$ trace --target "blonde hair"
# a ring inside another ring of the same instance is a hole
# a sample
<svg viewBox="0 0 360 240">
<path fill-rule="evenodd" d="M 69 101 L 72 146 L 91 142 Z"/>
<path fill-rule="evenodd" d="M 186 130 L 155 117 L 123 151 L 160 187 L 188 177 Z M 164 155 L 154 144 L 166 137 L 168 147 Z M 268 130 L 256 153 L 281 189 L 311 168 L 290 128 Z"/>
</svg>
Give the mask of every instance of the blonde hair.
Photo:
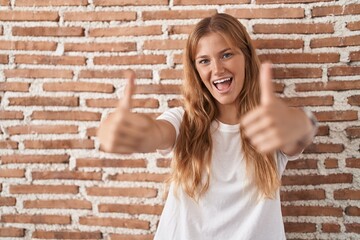
<svg viewBox="0 0 360 240">
<path fill-rule="evenodd" d="M 210 125 L 216 118 L 218 114 L 218 110 L 214 99 L 203 83 L 196 69 L 194 59 L 197 46 L 200 39 L 207 34 L 214 32 L 219 33 L 234 49 L 241 50 L 245 58 L 245 77 L 243 87 L 237 99 L 239 117 L 255 107 L 259 104 L 260 94 L 259 83 L 258 79 L 260 62 L 256 54 L 250 38 L 244 26 L 235 18 L 226 14 L 217 14 L 201 20 L 189 36 L 184 53 L 184 80 L 182 89 L 185 112 L 183 117 L 174 151 L 174 158 L 172 162 L 172 169 L 171 180 L 175 185 L 175 192 L 180 186 L 192 198 L 197 201 L 209 188 L 210 178 L 210 168 L 212 156 L 212 139 L 210 129 Z M 280 185 L 280 181 L 277 170 L 276 162 L 274 154 L 263 155 L 256 151 L 240 130 L 243 153 L 246 160 L 246 165 L 248 176 L 253 178 L 260 194 L 265 197 L 269 198 L 273 198 L 276 191 Z"/>
</svg>

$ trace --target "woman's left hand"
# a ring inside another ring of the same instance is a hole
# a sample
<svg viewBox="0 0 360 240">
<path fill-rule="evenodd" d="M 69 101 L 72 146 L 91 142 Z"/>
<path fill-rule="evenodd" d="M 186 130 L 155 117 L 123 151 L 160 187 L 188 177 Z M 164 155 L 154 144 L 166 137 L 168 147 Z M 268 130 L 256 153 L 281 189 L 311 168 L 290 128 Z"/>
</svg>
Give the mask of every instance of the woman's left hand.
<svg viewBox="0 0 360 240">
<path fill-rule="evenodd" d="M 312 139 L 312 131 L 313 127 L 310 120 L 302 110 L 288 107 L 283 101 L 276 96 L 273 89 L 271 63 L 265 63 L 261 65 L 260 76 L 260 86 L 261 96 L 260 105 L 243 116 L 240 123 L 245 134 L 249 139 L 252 145 L 261 153 L 268 153 L 279 149 L 288 155 L 294 155 L 301 152 L 305 146 L 299 146 L 298 142 L 309 135 Z"/>
</svg>

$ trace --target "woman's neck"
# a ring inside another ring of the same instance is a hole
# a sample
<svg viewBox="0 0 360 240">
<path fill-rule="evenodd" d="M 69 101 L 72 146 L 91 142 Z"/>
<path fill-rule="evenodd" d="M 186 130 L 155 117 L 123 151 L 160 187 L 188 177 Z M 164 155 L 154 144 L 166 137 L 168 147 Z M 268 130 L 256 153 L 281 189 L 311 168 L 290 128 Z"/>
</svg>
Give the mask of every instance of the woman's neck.
<svg viewBox="0 0 360 240">
<path fill-rule="evenodd" d="M 217 119 L 221 122 L 226 124 L 233 125 L 238 124 L 240 120 L 240 117 L 238 113 L 238 110 L 235 104 L 227 105 L 218 104 L 219 116 L 218 114 Z"/>
</svg>

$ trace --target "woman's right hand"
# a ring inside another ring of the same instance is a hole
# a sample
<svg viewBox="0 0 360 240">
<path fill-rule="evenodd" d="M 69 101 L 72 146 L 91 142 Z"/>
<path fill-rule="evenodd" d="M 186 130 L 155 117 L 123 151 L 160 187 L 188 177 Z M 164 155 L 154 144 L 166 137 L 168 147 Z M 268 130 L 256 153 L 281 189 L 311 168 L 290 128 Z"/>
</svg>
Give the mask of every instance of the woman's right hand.
<svg viewBox="0 0 360 240">
<path fill-rule="evenodd" d="M 100 144 L 100 150 L 107 152 L 127 154 L 138 152 L 147 152 L 152 151 L 153 145 L 146 141 L 151 133 L 152 128 L 156 126 L 155 120 L 144 114 L 131 112 L 131 108 L 132 96 L 135 90 L 135 75 L 134 71 L 130 70 L 127 73 L 128 83 L 125 90 L 124 97 L 120 100 L 118 105 L 114 112 L 110 113 L 108 117 L 103 121 L 101 123 L 98 129 L 97 134 Z"/>
</svg>

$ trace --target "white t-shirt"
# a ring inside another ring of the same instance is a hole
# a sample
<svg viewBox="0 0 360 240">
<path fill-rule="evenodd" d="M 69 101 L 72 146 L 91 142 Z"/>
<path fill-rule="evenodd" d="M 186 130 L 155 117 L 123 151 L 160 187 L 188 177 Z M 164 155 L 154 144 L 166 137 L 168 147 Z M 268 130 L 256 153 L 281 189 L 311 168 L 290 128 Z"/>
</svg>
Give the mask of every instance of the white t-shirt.
<svg viewBox="0 0 360 240">
<path fill-rule="evenodd" d="M 276 194 L 276 199 L 258 199 L 255 184 L 247 178 L 245 161 L 241 149 L 241 139 L 239 131 L 239 125 L 228 125 L 214 120 L 211 127 L 213 146 L 210 185 L 208 191 L 200 199 L 198 203 L 193 200 L 179 187 L 177 198 L 171 186 L 157 230 L 154 240 L 251 240 L 279 240 L 286 239 L 283 224 L 279 191 Z M 158 119 L 169 121 L 175 128 L 177 136 L 184 112 L 183 108 L 174 108 L 160 115 Z M 278 172 L 282 174 L 288 160 L 285 155 L 277 153 Z"/>
</svg>

